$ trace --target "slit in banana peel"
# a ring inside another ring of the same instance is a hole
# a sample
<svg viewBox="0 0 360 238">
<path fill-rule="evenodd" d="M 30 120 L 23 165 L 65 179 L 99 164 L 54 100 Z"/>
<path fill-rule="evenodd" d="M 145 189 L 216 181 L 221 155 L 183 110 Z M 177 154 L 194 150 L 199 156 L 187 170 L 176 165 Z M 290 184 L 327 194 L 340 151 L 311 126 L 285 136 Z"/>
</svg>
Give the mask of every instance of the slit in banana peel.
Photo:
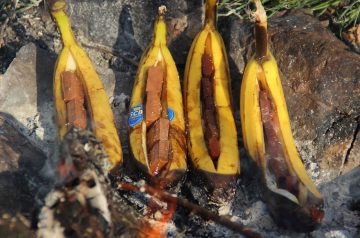
<svg viewBox="0 0 360 238">
<path fill-rule="evenodd" d="M 122 164 L 122 153 L 120 141 L 115 127 L 113 114 L 108 101 L 108 96 L 105 91 L 100 79 L 92 65 L 91 61 L 86 54 L 77 43 L 72 32 L 69 20 L 65 12 L 66 4 L 64 0 L 50 0 L 49 5 L 50 11 L 57 24 L 60 31 L 63 44 L 63 48 L 57 60 L 54 76 L 54 92 L 60 141 L 62 140 L 67 131 L 72 127 L 91 130 L 103 144 L 108 155 L 107 165 L 109 172 L 115 175 L 119 173 L 118 169 Z"/>
<path fill-rule="evenodd" d="M 310 231 L 315 229 L 321 222 L 324 215 L 323 208 L 323 200 L 321 194 L 307 174 L 297 151 L 291 130 L 289 116 L 276 62 L 268 47 L 267 24 L 267 19 L 265 11 L 260 1 L 255 0 L 257 10 L 255 14 L 256 22 L 255 27 L 256 49 L 255 55 L 249 61 L 245 70 L 241 87 L 240 106 L 242 129 L 244 144 L 248 152 L 261 169 L 264 187 L 264 198 L 272 215 L 279 224 L 298 231 Z"/>
<path fill-rule="evenodd" d="M 129 137 L 131 150 L 135 163 L 144 171 L 153 178 L 159 178 L 165 186 L 171 185 L 178 181 L 184 174 L 187 168 L 186 161 L 185 122 L 184 121 L 182 96 L 178 72 L 175 63 L 166 44 L 165 6 L 159 7 L 159 15 L 155 23 L 153 41 L 142 57 L 135 81 L 132 94 L 128 123 L 129 123 Z"/>
<path fill-rule="evenodd" d="M 240 171 L 240 163 L 237 138 L 237 131 L 233 113 L 232 104 L 229 67 L 226 52 L 222 38 L 216 28 L 217 6 L 217 0 L 206 0 L 206 12 L 205 22 L 201 32 L 196 37 L 192 45 L 188 56 L 185 70 L 184 97 L 185 111 L 187 130 L 187 141 L 189 154 L 196 173 L 200 173 L 204 175 L 208 185 L 215 190 L 218 188 L 225 189 L 230 188 Z"/>
</svg>

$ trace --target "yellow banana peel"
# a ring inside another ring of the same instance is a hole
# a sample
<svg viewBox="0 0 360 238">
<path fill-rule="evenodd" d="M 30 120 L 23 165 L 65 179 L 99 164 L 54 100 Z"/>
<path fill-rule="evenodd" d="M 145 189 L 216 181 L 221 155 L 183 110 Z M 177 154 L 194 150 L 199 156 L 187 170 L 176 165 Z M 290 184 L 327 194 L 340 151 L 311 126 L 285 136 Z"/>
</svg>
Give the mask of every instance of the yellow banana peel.
<svg viewBox="0 0 360 238">
<path fill-rule="evenodd" d="M 208 182 L 214 188 L 226 188 L 235 180 L 240 171 L 240 163 L 237 136 L 237 130 L 233 113 L 231 93 L 231 81 L 226 50 L 222 38 L 216 28 L 217 8 L 217 0 L 206 0 L 205 11 L 206 15 L 204 25 L 202 29 L 195 38 L 190 49 L 186 63 L 184 85 L 184 97 L 185 113 L 187 129 L 187 137 L 188 151 L 193 165 L 196 172 L 203 172 Z M 211 119 L 213 116 L 215 120 Z"/>
<path fill-rule="evenodd" d="M 140 62 L 133 89 L 128 122 L 129 124 L 129 134 L 130 146 L 135 163 L 152 178 L 159 178 L 166 186 L 174 184 L 183 176 L 187 169 L 186 156 L 185 127 L 181 89 L 178 72 L 175 63 L 167 46 L 166 38 L 165 7 L 161 6 L 159 9 L 159 15 L 155 23 L 153 40 L 148 48 L 144 53 Z M 154 121 L 149 122 L 152 115 L 148 105 L 157 100 L 150 98 L 152 91 L 148 91 L 148 87 L 155 87 L 160 86 L 150 80 L 160 80 L 162 85 L 157 95 L 161 105 L 158 112 L 162 114 Z M 160 155 L 160 150 L 155 152 L 154 147 L 161 145 L 166 144 L 166 156 Z M 153 128 L 160 122 L 166 122 L 167 127 L 160 127 L 159 131 L 152 132 Z M 159 132 L 166 130 L 166 138 L 158 140 Z M 153 70 L 158 71 L 157 75 L 152 76 Z M 155 146 L 150 145 L 151 141 Z"/>
<path fill-rule="evenodd" d="M 320 224 L 323 217 L 323 198 L 308 175 L 300 158 L 292 135 L 289 116 L 278 70 L 276 60 L 268 49 L 267 28 L 267 19 L 265 11 L 260 2 L 256 0 L 257 9 L 255 13 L 256 19 L 255 33 L 256 43 L 256 53 L 247 63 L 242 82 L 240 100 L 240 110 L 244 145 L 251 157 L 255 160 L 262 171 L 263 180 L 265 189 L 264 197 L 269 206 L 271 213 L 277 222 L 287 227 L 300 231 L 310 231 Z"/>
<path fill-rule="evenodd" d="M 108 156 L 107 167 L 113 173 L 117 173 L 116 169 L 122 164 L 122 151 L 120 142 L 114 122 L 114 117 L 109 103 L 109 99 L 104 89 L 103 85 L 90 60 L 84 51 L 77 43 L 74 37 L 69 20 L 65 12 L 66 4 L 64 0 L 51 0 L 49 4 L 50 11 L 57 24 L 60 31 L 63 44 L 63 48 L 57 60 L 54 75 L 54 91 L 56 114 L 60 140 L 62 140 L 64 136 L 69 129 L 69 115 L 64 94 L 64 90 L 73 90 L 71 89 L 65 89 L 63 78 L 65 73 L 69 73 L 79 80 L 84 94 L 84 103 L 83 107 L 86 111 L 85 113 L 88 120 L 85 127 L 92 130 L 98 139 L 103 143 Z"/>
</svg>

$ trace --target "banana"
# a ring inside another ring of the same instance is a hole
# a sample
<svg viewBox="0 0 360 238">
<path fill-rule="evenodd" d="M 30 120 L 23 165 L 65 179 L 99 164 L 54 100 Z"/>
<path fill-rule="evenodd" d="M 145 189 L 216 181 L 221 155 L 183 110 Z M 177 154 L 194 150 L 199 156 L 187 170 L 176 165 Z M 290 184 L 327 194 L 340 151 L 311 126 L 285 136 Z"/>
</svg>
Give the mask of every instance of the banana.
<svg viewBox="0 0 360 238">
<path fill-rule="evenodd" d="M 217 8 L 217 0 L 207 0 L 205 12 L 206 16 L 203 28 L 193 41 L 186 63 L 184 85 L 184 95 L 185 113 L 187 129 L 187 141 L 189 154 L 193 165 L 196 171 L 204 175 L 208 184 L 212 189 L 221 188 L 226 190 L 235 180 L 240 171 L 240 164 L 237 137 L 237 130 L 233 113 L 231 93 L 230 76 L 227 56 L 223 41 L 219 33 L 216 28 Z"/>
<path fill-rule="evenodd" d="M 256 44 L 256 52 L 246 65 L 241 87 L 240 104 L 240 109 L 243 137 L 245 148 L 261 169 L 264 187 L 264 197 L 275 220 L 280 224 L 299 231 L 312 231 L 320 224 L 323 217 L 323 200 L 321 194 L 307 174 L 300 158 L 293 139 L 287 107 L 276 62 L 268 47 L 267 24 L 267 15 L 259 0 L 255 0 L 257 10 L 254 14 L 256 18 L 255 32 Z"/>
<path fill-rule="evenodd" d="M 60 31 L 63 44 L 63 48 L 57 60 L 54 75 L 54 88 L 53 86 L 55 100 L 56 114 L 60 140 L 62 140 L 67 131 L 73 126 L 78 127 L 83 129 L 87 128 L 92 130 L 96 136 L 104 145 L 110 161 L 104 161 L 107 165 L 108 170 L 112 173 L 116 174 L 120 171 L 117 170 L 122 163 L 122 151 L 120 141 L 115 127 L 113 114 L 109 102 L 108 96 L 105 91 L 103 85 L 90 60 L 86 54 L 77 43 L 74 37 L 69 20 L 65 12 L 66 4 L 64 0 L 53 0 L 48 2 L 50 11 L 57 24 Z"/>
<path fill-rule="evenodd" d="M 164 185 L 172 185 L 182 177 L 187 169 L 186 157 L 185 127 L 181 89 L 178 72 L 175 63 L 167 46 L 166 37 L 166 28 L 165 17 L 166 7 L 162 5 L 159 9 L 159 15 L 154 26 L 154 34 L 152 42 L 149 47 L 144 53 L 140 62 L 133 89 L 128 120 L 129 126 L 129 134 L 130 146 L 135 163 L 152 178 L 160 178 Z"/>
</svg>

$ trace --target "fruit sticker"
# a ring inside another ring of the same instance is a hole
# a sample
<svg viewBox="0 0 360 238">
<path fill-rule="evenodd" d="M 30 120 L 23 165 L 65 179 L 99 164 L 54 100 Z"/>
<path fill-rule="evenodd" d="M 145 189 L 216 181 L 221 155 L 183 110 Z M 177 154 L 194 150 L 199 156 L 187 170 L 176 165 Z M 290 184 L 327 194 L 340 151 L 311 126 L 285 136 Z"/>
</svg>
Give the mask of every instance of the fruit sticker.
<svg viewBox="0 0 360 238">
<path fill-rule="evenodd" d="M 138 104 L 140 105 L 135 106 L 130 109 L 130 115 L 128 119 L 128 123 L 130 127 L 133 127 L 139 123 L 143 120 L 143 108 L 142 104 Z"/>
<path fill-rule="evenodd" d="M 174 119 L 175 115 L 174 111 L 169 107 L 168 108 L 168 116 L 170 121 L 172 121 Z"/>
<path fill-rule="evenodd" d="M 141 104 L 135 106 L 130 109 L 130 114 L 128 119 L 128 123 L 130 127 L 133 127 L 138 124 L 143 120 L 143 105 Z M 171 121 L 174 119 L 175 115 L 174 111 L 169 107 L 168 108 L 168 112 L 169 120 Z"/>
</svg>

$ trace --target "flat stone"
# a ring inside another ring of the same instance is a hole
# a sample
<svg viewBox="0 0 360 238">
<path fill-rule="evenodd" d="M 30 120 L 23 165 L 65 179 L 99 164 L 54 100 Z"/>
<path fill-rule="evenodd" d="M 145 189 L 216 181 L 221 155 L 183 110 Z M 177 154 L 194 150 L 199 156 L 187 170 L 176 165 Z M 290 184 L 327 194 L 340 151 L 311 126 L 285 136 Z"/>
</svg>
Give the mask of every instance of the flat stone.
<svg viewBox="0 0 360 238">
<path fill-rule="evenodd" d="M 54 147 L 54 143 L 56 136 L 56 130 L 54 120 L 54 116 L 52 78 L 55 61 L 55 57 L 46 51 L 36 47 L 35 45 L 31 43 L 21 48 L 5 73 L 0 83 L 0 111 L 8 114 L 15 118 L 24 126 L 20 128 L 22 133 L 30 139 L 40 148 L 48 154 L 51 154 L 51 148 Z"/>
</svg>

